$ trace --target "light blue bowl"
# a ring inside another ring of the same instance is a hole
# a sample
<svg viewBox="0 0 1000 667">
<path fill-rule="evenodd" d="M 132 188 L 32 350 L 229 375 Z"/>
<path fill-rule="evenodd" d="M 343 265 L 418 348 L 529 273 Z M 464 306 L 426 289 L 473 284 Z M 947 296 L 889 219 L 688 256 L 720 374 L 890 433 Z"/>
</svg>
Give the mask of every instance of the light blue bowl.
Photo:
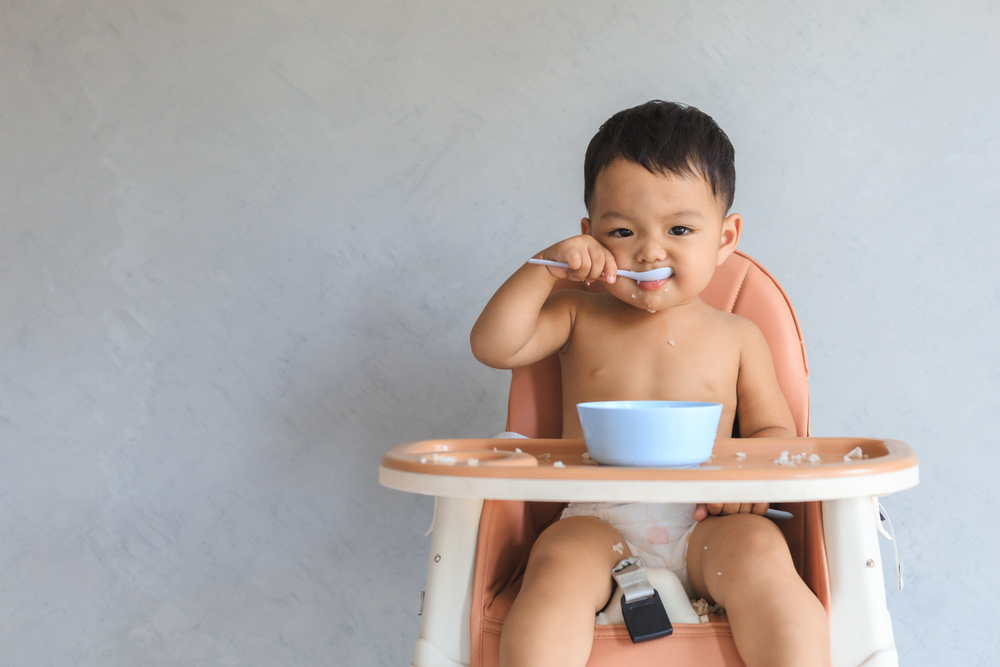
<svg viewBox="0 0 1000 667">
<path fill-rule="evenodd" d="M 672 401 L 608 401 L 603 402 L 579 403 L 577 407 L 587 447 L 592 459 L 601 464 L 627 466 L 666 467 L 692 467 L 707 461 L 712 453 L 723 405 L 715 403 Z"/>
</svg>

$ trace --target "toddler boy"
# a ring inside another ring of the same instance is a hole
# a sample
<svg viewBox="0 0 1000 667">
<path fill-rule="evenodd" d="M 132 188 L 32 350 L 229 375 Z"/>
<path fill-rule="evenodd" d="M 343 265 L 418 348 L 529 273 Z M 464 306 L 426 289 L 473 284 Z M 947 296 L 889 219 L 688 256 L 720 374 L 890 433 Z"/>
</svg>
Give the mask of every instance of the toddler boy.
<svg viewBox="0 0 1000 667">
<path fill-rule="evenodd" d="M 602 126 L 586 150 L 584 199 L 589 215 L 581 221 L 581 233 L 537 253 L 536 258 L 568 263 L 568 269 L 525 264 L 505 282 L 486 306 L 470 336 L 475 357 L 489 366 L 508 369 L 529 365 L 558 351 L 562 362 L 563 438 L 582 438 L 576 403 L 612 400 L 675 400 L 715 402 L 724 405 L 717 437 L 729 437 L 736 418 L 743 437 L 794 437 L 794 422 L 777 382 L 766 339 L 750 320 L 714 309 L 699 298 L 716 269 L 736 248 L 742 229 L 742 216 L 729 213 L 735 189 L 734 148 L 711 117 L 691 107 L 656 101 L 617 113 Z M 726 608 L 738 650 L 747 666 L 828 665 L 830 660 L 828 619 L 820 603 L 797 575 L 781 532 L 763 515 L 767 504 L 671 505 L 601 504 L 571 504 L 561 519 L 542 533 L 532 549 L 521 589 L 503 627 L 500 650 L 501 665 L 586 665 L 592 645 L 595 613 L 605 606 L 612 591 L 611 569 L 624 557 L 637 554 L 647 564 L 665 564 L 676 572 L 690 592 Z M 616 277 L 618 268 L 642 271 L 664 267 L 673 269 L 671 277 L 651 283 Z M 606 283 L 604 293 L 567 290 L 550 293 L 557 278 Z M 640 513 L 652 521 L 653 528 L 634 520 Z M 628 554 L 611 548 L 627 543 Z"/>
</svg>

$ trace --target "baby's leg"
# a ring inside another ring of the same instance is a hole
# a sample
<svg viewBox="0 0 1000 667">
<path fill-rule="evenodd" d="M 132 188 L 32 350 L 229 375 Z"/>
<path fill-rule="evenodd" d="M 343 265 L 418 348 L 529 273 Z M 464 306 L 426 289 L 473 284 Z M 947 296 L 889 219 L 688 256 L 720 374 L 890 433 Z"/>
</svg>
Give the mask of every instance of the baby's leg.
<svg viewBox="0 0 1000 667">
<path fill-rule="evenodd" d="M 574 516 L 556 522 L 541 534 L 531 550 L 521 589 L 504 623 L 500 643 L 500 664 L 505 667 L 523 667 L 531 665 L 574 665 L 585 666 L 592 647 L 596 612 L 603 608 L 612 593 L 611 569 L 622 559 L 631 556 L 628 546 L 618 532 L 608 524 L 594 517 Z M 615 545 L 621 545 L 623 554 L 614 549 Z"/>
<path fill-rule="evenodd" d="M 710 517 L 701 522 L 692 533 L 688 551 L 689 576 L 696 593 L 725 607 L 738 651 L 748 667 L 793 665 L 799 667 L 830 666 L 829 620 L 822 605 L 796 572 L 786 543 L 779 529 L 767 519 L 753 514 L 738 514 L 722 517 Z"/>
</svg>

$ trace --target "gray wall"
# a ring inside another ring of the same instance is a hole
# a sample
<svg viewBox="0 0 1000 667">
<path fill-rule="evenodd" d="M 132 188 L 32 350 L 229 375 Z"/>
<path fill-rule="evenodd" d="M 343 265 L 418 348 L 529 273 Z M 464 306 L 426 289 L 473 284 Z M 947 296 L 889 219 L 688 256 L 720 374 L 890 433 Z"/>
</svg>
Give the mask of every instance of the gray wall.
<svg viewBox="0 0 1000 667">
<path fill-rule="evenodd" d="M 526 257 L 579 228 L 583 149 L 601 122 L 618 109 L 655 97 L 689 102 L 714 115 L 738 147 L 737 209 L 747 220 L 742 247 L 774 271 L 797 305 L 810 354 L 814 434 L 896 437 L 912 443 L 922 459 L 922 485 L 888 500 L 908 574 L 907 591 L 888 594 L 903 665 L 997 664 L 997 526 L 998 290 L 1000 182 L 1000 14 L 993 2 L 428 2 L 10 1 L 0 7 L 0 665 L 407 665 L 419 625 L 415 613 L 426 570 L 431 501 L 378 487 L 377 458 L 392 445 L 418 438 L 487 435 L 502 429 L 507 375 L 478 366 L 467 349 L 467 331 L 490 294 Z"/>
</svg>

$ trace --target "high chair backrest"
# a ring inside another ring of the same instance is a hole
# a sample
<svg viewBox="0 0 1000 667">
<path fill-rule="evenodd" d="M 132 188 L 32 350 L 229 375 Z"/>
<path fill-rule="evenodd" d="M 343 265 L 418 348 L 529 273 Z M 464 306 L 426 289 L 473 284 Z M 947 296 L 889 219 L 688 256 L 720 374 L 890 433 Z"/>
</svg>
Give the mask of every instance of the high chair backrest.
<svg viewBox="0 0 1000 667">
<path fill-rule="evenodd" d="M 701 296 L 707 303 L 720 310 L 741 315 L 753 321 L 763 333 L 769 345 L 779 383 L 794 417 L 797 433 L 800 437 L 809 435 L 808 367 L 800 327 L 793 308 L 784 291 L 769 273 L 755 261 L 737 250 L 717 270 L 711 282 Z M 562 431 L 561 380 L 559 358 L 556 354 L 533 365 L 513 370 L 509 402 L 507 430 L 535 438 L 560 438 Z M 566 281 L 557 284 L 556 289 L 585 289 L 582 283 Z M 602 289 L 595 282 L 590 290 Z"/>
<path fill-rule="evenodd" d="M 530 549 L 537 535 L 558 516 L 564 504 L 554 503 L 486 500 L 481 517 L 470 619 L 471 667 L 495 667 L 498 663 L 499 637 L 507 612 L 517 593 Z M 738 252 L 726 259 L 701 297 L 718 309 L 742 315 L 755 322 L 768 341 L 779 383 L 791 410 L 799 437 L 809 435 L 808 369 L 798 321 L 786 294 L 768 272 L 748 256 Z M 589 667 L 606 667 L 619 664 L 644 665 L 660 664 L 739 667 L 744 665 L 737 652 L 724 615 L 702 625 L 677 625 L 670 641 L 631 644 L 624 626 L 596 627 Z M 533 365 L 513 371 L 506 429 L 534 438 L 560 438 L 562 429 L 560 357 L 556 354 Z M 829 613 L 830 587 L 823 535 L 820 502 L 782 505 L 795 516 L 792 520 L 779 522 L 797 570 Z M 582 289 L 582 284 L 564 280 L 555 289 Z"/>
</svg>

